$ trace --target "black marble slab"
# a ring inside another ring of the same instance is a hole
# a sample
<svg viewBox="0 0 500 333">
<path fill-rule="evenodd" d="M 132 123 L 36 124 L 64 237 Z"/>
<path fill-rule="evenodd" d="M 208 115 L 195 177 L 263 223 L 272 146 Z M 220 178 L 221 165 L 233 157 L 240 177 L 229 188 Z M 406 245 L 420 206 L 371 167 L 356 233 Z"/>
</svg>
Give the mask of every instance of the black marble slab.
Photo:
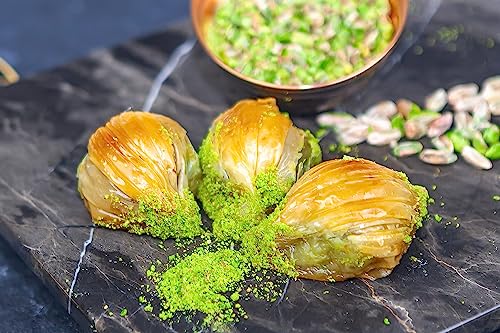
<svg viewBox="0 0 500 333">
<path fill-rule="evenodd" d="M 89 242 L 70 300 L 71 313 L 86 331 L 111 332 L 173 332 L 186 330 L 190 326 L 169 327 L 141 308 L 137 301 L 146 280 L 144 273 L 152 260 L 166 258 L 174 250 L 169 244 L 162 250 L 158 240 L 102 229 L 91 229 L 89 217 L 76 191 L 75 172 L 91 133 L 113 115 L 131 106 L 141 108 L 152 80 L 173 50 L 191 34 L 189 28 L 180 27 L 108 50 L 100 51 L 87 58 L 24 81 L 0 91 L 0 233 L 44 281 L 64 306 L 68 306 L 69 293 L 84 243 Z M 432 214 L 437 213 L 444 217 L 441 223 L 428 219 L 400 264 L 389 277 L 373 282 L 358 280 L 332 284 L 298 280 L 290 282 L 285 298 L 278 304 L 263 304 L 254 300 L 244 304 L 251 318 L 234 327 L 237 332 L 491 332 L 500 327 L 500 234 L 499 202 L 491 199 L 494 194 L 500 194 L 500 163 L 488 172 L 475 170 L 461 161 L 451 166 L 439 168 L 424 165 L 415 158 L 397 160 L 388 155 L 388 148 L 377 148 L 361 145 L 358 154 L 407 173 L 413 182 L 438 187 L 431 193 L 437 204 L 430 207 Z M 380 99 L 406 97 L 419 101 L 433 89 L 470 81 L 479 82 L 489 76 L 500 73 L 500 46 L 494 41 L 500 24 L 494 12 L 482 10 L 469 2 L 450 1 L 444 3 L 418 43 L 421 49 L 412 47 L 391 70 L 372 84 L 371 89 L 341 108 L 357 113 Z M 196 47 L 163 87 L 152 110 L 176 118 L 188 131 L 194 145 L 198 146 L 213 118 L 235 100 L 219 69 Z M 456 41 L 443 43 L 436 36 L 440 28 L 463 23 L 464 29 Z M 298 126 L 315 129 L 314 118 L 294 118 Z M 122 307 L 129 310 L 125 319 L 118 315 Z M 328 136 L 322 143 L 325 149 L 333 140 Z M 385 316 L 392 322 L 387 327 L 383 322 Z M 459 218 L 450 225 L 445 224 L 455 216 Z M 468 25 L 469 20 L 482 23 Z"/>
</svg>

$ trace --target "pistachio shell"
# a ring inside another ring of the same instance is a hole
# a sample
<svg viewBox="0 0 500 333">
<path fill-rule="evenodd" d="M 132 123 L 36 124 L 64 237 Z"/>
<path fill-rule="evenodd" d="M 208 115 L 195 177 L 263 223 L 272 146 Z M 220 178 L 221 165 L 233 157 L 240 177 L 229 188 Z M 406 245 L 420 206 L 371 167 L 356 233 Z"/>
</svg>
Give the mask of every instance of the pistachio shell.
<svg viewBox="0 0 500 333">
<path fill-rule="evenodd" d="M 365 112 L 365 114 L 373 117 L 384 118 L 389 118 L 395 115 L 398 111 L 396 104 L 392 101 L 382 101 L 371 107 Z"/>
<path fill-rule="evenodd" d="M 468 83 L 470 84 L 460 84 L 453 87 L 448 90 L 448 100 L 451 105 L 455 105 L 461 100 L 465 98 L 477 95 L 479 90 L 479 86 L 477 84 L 473 83 Z"/>
<path fill-rule="evenodd" d="M 390 144 L 391 142 L 398 141 L 401 137 L 401 132 L 398 130 L 392 129 L 388 131 L 374 131 L 369 133 L 367 139 L 368 144 L 377 146 L 381 146 Z"/>
<path fill-rule="evenodd" d="M 335 127 L 340 126 L 354 119 L 354 118 L 351 114 L 345 113 L 337 113 L 333 112 L 335 113 L 324 113 L 318 116 L 316 120 L 319 125 L 325 127 Z"/>
<path fill-rule="evenodd" d="M 457 156 L 453 153 L 448 152 L 448 151 L 428 149 L 424 149 L 419 156 L 420 160 L 428 164 L 437 165 L 446 165 L 451 164 L 457 161 Z"/>
<path fill-rule="evenodd" d="M 443 135 L 443 134 L 451 128 L 453 121 L 453 114 L 450 112 L 445 112 L 440 118 L 436 119 L 431 122 L 427 131 L 427 136 L 431 137 L 431 138 Z"/>
<path fill-rule="evenodd" d="M 435 148 L 439 150 L 443 150 L 453 154 L 454 150 L 454 146 L 452 142 L 447 136 L 443 135 L 444 136 L 437 137 L 432 139 L 432 143 Z"/>
<path fill-rule="evenodd" d="M 462 150 L 461 155 L 464 159 L 466 162 L 479 169 L 488 170 L 492 168 L 492 162 L 480 153 L 475 149 L 469 146 L 467 146 Z"/>
<path fill-rule="evenodd" d="M 391 121 L 387 118 L 381 117 L 377 117 L 366 114 L 367 115 L 361 115 L 358 119 L 365 124 L 369 125 L 370 128 L 377 131 L 388 131 L 392 129 Z"/>
<path fill-rule="evenodd" d="M 405 157 L 414 155 L 419 153 L 423 150 L 423 146 L 420 142 L 416 141 L 405 141 L 407 142 L 402 142 L 398 144 L 394 147 L 392 151 L 394 156 L 399 157 Z"/>
<path fill-rule="evenodd" d="M 397 104 L 397 109 L 398 113 L 404 117 L 406 119 L 408 118 L 413 104 L 414 103 L 407 99 L 399 99 L 396 104 Z"/>
<path fill-rule="evenodd" d="M 432 111 L 439 112 L 443 110 L 443 108 L 446 106 L 448 99 L 447 91 L 441 88 L 434 91 L 433 93 L 426 97 L 425 104 L 425 108 Z"/>
<path fill-rule="evenodd" d="M 341 130 L 337 133 L 337 138 L 340 143 L 350 146 L 359 144 L 365 141 L 367 138 L 369 130 L 369 126 L 361 122 L 357 122 L 352 124 L 347 129 Z"/>
</svg>

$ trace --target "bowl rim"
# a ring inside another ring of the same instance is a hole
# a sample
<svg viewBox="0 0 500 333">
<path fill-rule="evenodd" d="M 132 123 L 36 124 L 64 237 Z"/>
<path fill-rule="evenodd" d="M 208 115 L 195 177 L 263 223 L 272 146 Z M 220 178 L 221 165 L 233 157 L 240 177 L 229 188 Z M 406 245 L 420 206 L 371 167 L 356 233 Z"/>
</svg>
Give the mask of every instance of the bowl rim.
<svg viewBox="0 0 500 333">
<path fill-rule="evenodd" d="M 364 66 L 348 75 L 338 79 L 322 83 L 310 85 L 281 85 L 255 79 L 245 75 L 226 64 L 213 52 L 207 44 L 204 37 L 202 23 L 197 19 L 196 14 L 195 3 L 199 3 L 204 0 L 191 0 L 190 4 L 191 20 L 198 40 L 205 51 L 214 62 L 220 67 L 234 76 L 244 81 L 263 88 L 275 90 L 284 90 L 292 92 L 298 92 L 307 91 L 325 88 L 341 84 L 351 80 L 369 70 L 379 63 L 391 53 L 400 39 L 407 23 L 409 8 L 409 0 L 388 0 L 391 4 L 391 10 L 394 9 L 393 1 L 397 1 L 401 2 L 403 16 L 399 17 L 399 22 L 394 34 L 388 46 L 381 52 L 377 56 L 373 58 Z"/>
</svg>

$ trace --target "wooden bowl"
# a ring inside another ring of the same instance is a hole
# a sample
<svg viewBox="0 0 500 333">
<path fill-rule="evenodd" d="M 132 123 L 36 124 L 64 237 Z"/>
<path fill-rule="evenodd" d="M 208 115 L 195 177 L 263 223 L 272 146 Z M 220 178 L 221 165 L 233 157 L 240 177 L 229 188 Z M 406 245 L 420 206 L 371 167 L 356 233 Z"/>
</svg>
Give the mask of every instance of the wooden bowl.
<svg viewBox="0 0 500 333">
<path fill-rule="evenodd" d="M 216 55 L 212 51 L 206 43 L 206 29 L 207 25 L 213 17 L 217 8 L 218 0 L 191 0 L 191 18 L 197 37 L 203 48 L 212 60 L 221 68 L 232 77 L 236 79 L 235 83 L 251 97 L 266 97 L 271 96 L 276 98 L 282 110 L 295 114 L 308 114 L 321 112 L 333 108 L 344 100 L 360 91 L 368 82 L 373 75 L 381 66 L 394 49 L 401 36 L 405 26 L 408 14 L 409 0 L 389 0 L 391 7 L 390 17 L 394 28 L 394 35 L 386 49 L 375 57 L 362 68 L 342 78 L 329 82 L 305 86 L 295 86 L 279 85 L 258 80 L 245 75 L 228 66 Z"/>
</svg>

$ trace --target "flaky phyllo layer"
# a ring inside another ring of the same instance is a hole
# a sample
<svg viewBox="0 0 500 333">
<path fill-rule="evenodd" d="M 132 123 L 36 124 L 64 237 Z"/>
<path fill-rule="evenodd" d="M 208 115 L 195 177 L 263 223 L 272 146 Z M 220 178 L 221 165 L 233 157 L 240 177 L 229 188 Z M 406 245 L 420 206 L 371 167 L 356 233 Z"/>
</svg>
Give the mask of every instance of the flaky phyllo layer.
<svg viewBox="0 0 500 333">
<path fill-rule="evenodd" d="M 197 154 L 193 148 L 183 128 L 175 121 L 165 116 L 141 112 L 128 111 L 114 117 L 104 126 L 98 129 L 92 136 L 88 145 L 88 154 L 81 163 L 77 171 L 79 191 L 95 223 L 102 226 L 117 229 L 125 229 L 138 234 L 147 234 L 165 239 L 171 237 L 179 238 L 197 236 L 202 232 L 199 210 L 193 195 L 197 188 L 201 176 Z"/>
<path fill-rule="evenodd" d="M 367 160 L 349 158 L 323 162 L 305 174 L 291 189 L 286 198 L 286 203 L 275 222 L 285 224 L 291 230 L 277 239 L 277 248 L 286 254 L 294 263 L 300 277 L 321 280 L 343 280 L 353 277 L 378 278 L 387 276 L 398 263 L 408 248 L 417 229 L 422 226 L 422 219 L 427 213 L 427 192 L 424 187 L 412 185 L 404 174 L 392 170 Z"/>
<path fill-rule="evenodd" d="M 260 222 L 264 218 L 280 203 L 290 188 L 305 171 L 321 161 L 321 152 L 317 140 L 308 132 L 295 127 L 288 116 L 280 112 L 273 98 L 257 100 L 243 100 L 217 118 L 214 122 L 200 149 L 200 160 L 203 176 L 199 192 L 199 197 L 207 214 L 214 220 L 213 228 L 215 235 L 221 238 L 240 240 L 243 232 Z"/>
</svg>

